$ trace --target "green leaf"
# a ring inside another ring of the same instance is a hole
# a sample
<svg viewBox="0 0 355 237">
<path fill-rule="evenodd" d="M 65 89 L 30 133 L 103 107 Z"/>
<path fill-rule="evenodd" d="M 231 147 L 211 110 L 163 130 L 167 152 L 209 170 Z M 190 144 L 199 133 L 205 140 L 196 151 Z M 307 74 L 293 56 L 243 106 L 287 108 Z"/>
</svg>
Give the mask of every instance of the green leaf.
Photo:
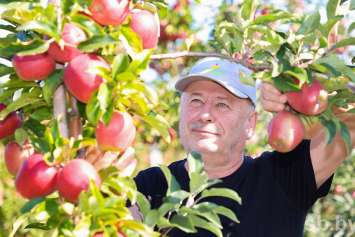
<svg viewBox="0 0 355 237">
<path fill-rule="evenodd" d="M 183 201 L 190 196 L 190 193 L 183 190 L 177 190 L 173 192 L 172 192 L 163 199 L 164 203 L 172 204 L 182 204 Z M 174 206 L 176 205 L 172 205 Z"/>
<path fill-rule="evenodd" d="M 17 28 L 18 31 L 22 30 L 24 31 L 29 30 L 33 30 L 45 35 L 47 35 L 51 38 L 55 38 L 58 43 L 61 38 L 61 33 L 60 33 L 55 25 L 49 22 L 37 21 L 30 21 L 23 24 Z"/>
<path fill-rule="evenodd" d="M 144 220 L 145 220 L 145 218 L 149 212 L 151 208 L 150 202 L 148 201 L 144 195 L 139 192 L 137 194 L 137 202 L 139 206 L 141 212 Z"/>
<path fill-rule="evenodd" d="M 79 43 L 78 48 L 80 51 L 87 52 L 92 52 L 98 48 L 102 48 L 105 47 L 110 44 L 117 44 L 121 43 L 109 35 L 100 35 L 98 36 L 94 36 L 85 41 Z"/>
<path fill-rule="evenodd" d="M 204 165 L 201 155 L 197 152 L 195 151 L 191 151 L 193 152 L 189 153 L 187 160 L 188 161 L 189 171 L 189 175 L 192 173 L 202 174 Z"/>
<path fill-rule="evenodd" d="M 329 145 L 334 139 L 337 130 L 335 122 L 332 120 L 327 120 L 322 118 L 324 117 L 320 117 L 320 119 L 324 128 L 325 138 L 325 145 Z"/>
<path fill-rule="evenodd" d="M 10 21 L 15 22 L 19 24 L 22 24 L 26 22 L 31 21 L 34 19 L 34 12 L 28 9 L 25 9 L 29 7 L 18 7 L 14 8 L 11 8 L 6 10 L 1 13 L 1 17 L 2 19 L 6 19 Z M 27 4 L 26 4 L 26 5 L 30 6 Z"/>
<path fill-rule="evenodd" d="M 125 52 L 121 52 L 116 55 L 113 61 L 112 72 L 112 77 L 115 78 L 116 78 L 117 74 L 119 74 L 123 72 L 125 72 L 128 67 L 129 63 L 129 59 L 127 54 Z"/>
<path fill-rule="evenodd" d="M 351 0 L 349 8 L 350 11 L 355 10 L 355 0 Z"/>
<path fill-rule="evenodd" d="M 350 36 L 350 34 L 355 28 L 355 22 L 352 22 L 348 28 L 348 33 Z"/>
<path fill-rule="evenodd" d="M 9 31 L 13 33 L 16 33 L 16 27 L 9 25 L 0 25 L 0 29 Z"/>
<path fill-rule="evenodd" d="M 314 64 L 323 64 L 323 63 L 331 65 L 333 67 L 339 72 L 345 75 L 353 82 L 355 82 L 355 75 L 351 68 L 346 65 L 342 60 L 335 55 L 333 54 L 328 54 L 328 55 L 315 61 Z"/>
<path fill-rule="evenodd" d="M 107 80 L 108 83 L 113 84 L 114 84 L 114 80 L 110 75 L 109 77 L 110 71 L 110 70 L 106 68 L 102 67 L 92 67 L 85 70 L 86 73 L 95 74 Z"/>
<path fill-rule="evenodd" d="M 15 139 L 19 146 L 22 147 L 23 143 L 27 140 L 27 132 L 22 128 L 18 128 L 17 130 L 16 128 L 15 135 Z"/>
<path fill-rule="evenodd" d="M 332 30 L 336 24 L 338 22 L 343 19 L 343 16 L 336 16 L 331 19 L 327 19 L 329 20 L 323 25 L 321 25 L 320 23 L 319 28 L 323 36 L 324 36 L 327 40 Z"/>
<path fill-rule="evenodd" d="M 18 217 L 14 222 L 12 226 L 13 226 L 13 228 L 9 236 L 9 237 L 13 237 L 16 233 L 17 231 L 24 222 L 27 221 L 28 217 L 32 214 L 30 212 L 26 212 L 28 213 L 25 213 Z"/>
<path fill-rule="evenodd" d="M 214 188 L 207 190 L 207 189 L 202 192 L 201 197 L 202 198 L 214 196 L 224 197 L 229 198 L 234 200 L 240 204 L 241 204 L 241 199 L 239 195 L 233 190 L 225 188 Z"/>
<path fill-rule="evenodd" d="M 327 4 L 326 8 L 327 14 L 327 18 L 330 19 L 336 16 L 337 15 L 337 11 L 340 4 L 340 0 L 329 0 L 329 2 Z"/>
<path fill-rule="evenodd" d="M 171 141 L 170 134 L 169 135 L 168 128 L 169 128 L 160 118 L 151 116 L 152 115 L 137 115 L 141 118 L 151 126 L 157 130 L 161 135 L 164 140 L 168 143 L 172 142 Z"/>
<path fill-rule="evenodd" d="M 112 96 L 112 93 L 111 94 L 109 88 L 109 86 L 105 83 L 101 83 L 99 87 L 98 93 L 97 95 L 97 99 L 99 102 L 100 106 L 100 110 L 105 111 L 109 104 Z M 112 92 L 112 88 L 111 87 L 111 91 Z M 105 126 L 107 126 L 106 124 Z"/>
<path fill-rule="evenodd" d="M 340 121 L 339 120 L 340 125 L 340 129 L 339 133 L 343 139 L 345 143 L 347 148 L 347 149 L 348 154 L 350 149 L 351 143 L 351 138 L 349 130 L 345 123 L 344 123 Z"/>
<path fill-rule="evenodd" d="M 241 83 L 248 85 L 255 86 L 255 81 L 252 75 L 244 71 L 245 70 L 238 69 L 240 80 Z"/>
<path fill-rule="evenodd" d="M 15 101 L 9 104 L 5 109 L 1 111 L 0 115 L 0 119 L 2 119 L 6 118 L 7 115 L 13 111 L 14 111 L 29 104 L 35 103 L 35 102 L 43 100 L 42 98 L 28 97 L 20 97 Z"/>
<path fill-rule="evenodd" d="M 351 38 L 347 38 L 340 41 L 336 44 L 333 50 L 333 51 L 339 48 L 340 48 L 351 45 L 355 45 L 355 38 L 353 37 L 349 37 Z"/>
<path fill-rule="evenodd" d="M 31 118 L 35 120 L 41 121 L 49 119 L 53 117 L 53 110 L 49 107 L 46 107 L 38 109 L 30 115 Z"/>
<path fill-rule="evenodd" d="M 47 231 L 52 229 L 52 227 L 51 226 L 47 226 L 47 225 L 43 223 L 35 222 L 36 223 L 32 223 L 28 225 L 25 227 L 23 228 L 26 229 L 38 229 Z"/>
<path fill-rule="evenodd" d="M 281 20 L 282 24 L 287 21 L 294 21 L 291 14 L 288 12 L 278 9 L 274 9 L 269 13 L 258 17 L 254 20 L 252 22 L 251 21 L 249 26 L 252 25 L 261 24 L 266 25 L 270 23 L 275 22 L 279 20 Z"/>
<path fill-rule="evenodd" d="M 28 120 L 22 123 L 22 127 L 25 129 L 31 130 L 37 137 L 43 137 L 43 133 L 45 129 L 45 125 L 44 125 L 37 121 L 32 119 L 28 119 Z"/>
<path fill-rule="evenodd" d="M 176 180 L 174 176 L 173 177 L 170 171 L 165 165 L 159 164 L 159 166 L 165 177 L 167 181 L 168 187 L 167 191 L 166 196 L 170 195 L 170 193 L 181 189 L 180 185 L 179 184 Z"/>
<path fill-rule="evenodd" d="M 38 87 L 40 86 L 36 83 L 32 81 L 24 81 L 18 78 L 19 79 L 13 79 L 9 80 L 3 84 L 1 86 L 0 84 L 0 89 L 7 88 L 9 89 L 14 88 L 18 89 L 22 88 L 31 87 Z"/>
<path fill-rule="evenodd" d="M 196 233 L 197 231 L 194 227 L 192 222 L 190 218 L 188 216 L 174 215 L 169 223 L 173 226 L 178 228 L 183 231 L 187 233 Z"/>
<path fill-rule="evenodd" d="M 341 74 L 337 72 L 335 68 L 330 65 L 326 63 L 321 63 L 323 64 L 311 64 L 309 65 L 309 69 L 311 69 L 313 71 L 322 73 L 331 77 L 337 77 Z"/>
<path fill-rule="evenodd" d="M 155 1 L 155 2 L 152 3 L 157 7 L 160 20 L 161 19 L 163 19 L 167 17 L 168 15 L 169 9 L 168 11 L 168 6 L 166 4 Z"/>
<path fill-rule="evenodd" d="M 212 210 L 218 214 L 223 215 L 236 222 L 236 223 L 240 223 L 235 214 L 233 211 L 223 206 L 214 206 L 216 207 L 212 207 Z"/>
<path fill-rule="evenodd" d="M 314 14 L 308 17 L 307 18 L 302 24 L 296 33 L 296 35 L 306 35 L 314 33 L 320 23 L 320 14 L 318 10 L 314 13 Z"/>
<path fill-rule="evenodd" d="M 126 26 L 125 27 L 121 27 L 121 33 L 119 36 L 119 38 L 123 43 L 125 47 L 128 54 L 132 57 L 134 57 L 135 54 L 138 54 L 142 52 L 143 50 L 142 42 L 140 36 L 131 29 L 130 27 Z"/>
<path fill-rule="evenodd" d="M 146 224 L 150 227 L 152 228 L 158 221 L 161 216 L 159 215 L 159 211 L 154 209 L 153 209 L 149 211 L 146 216 L 144 220 L 145 220 L 145 224 Z"/>
<path fill-rule="evenodd" d="M 96 36 L 98 35 L 102 35 L 105 33 L 101 26 L 99 25 L 90 18 L 86 16 L 82 15 L 74 15 L 71 19 L 71 23 L 72 23 L 83 29 L 88 35 L 90 37 Z"/>
<path fill-rule="evenodd" d="M 146 49 L 142 51 L 142 52 L 135 55 L 134 54 L 133 60 L 129 66 L 127 70 L 128 71 L 134 73 L 137 77 L 142 71 L 146 70 L 147 67 L 150 60 L 150 56 L 154 51 L 154 49 Z M 132 55 L 131 56 L 132 58 Z"/>
<path fill-rule="evenodd" d="M 305 83 L 308 82 L 308 75 L 306 70 L 302 68 L 298 67 L 294 67 L 293 70 L 294 71 L 285 71 L 285 73 L 294 77 L 298 79 L 300 83 L 300 87 L 301 86 Z"/>
<path fill-rule="evenodd" d="M 100 103 L 97 98 L 98 92 L 97 90 L 96 92 L 94 92 L 91 98 L 86 107 L 86 112 L 88 120 L 95 126 L 97 126 L 101 114 L 100 107 Z"/>
<path fill-rule="evenodd" d="M 47 104 L 51 106 L 51 102 L 53 94 L 56 89 L 59 85 L 63 83 L 63 77 L 64 69 L 58 69 L 54 71 L 44 80 L 43 93 L 43 97 Z"/>
<path fill-rule="evenodd" d="M 202 203 L 202 204 L 195 205 L 195 206 L 191 208 L 183 207 L 180 210 L 182 214 L 185 213 L 193 214 L 198 215 L 205 218 L 219 228 L 223 228 L 221 224 L 220 219 L 216 213 L 212 210 L 212 206 L 206 205 L 206 203 Z"/>
<path fill-rule="evenodd" d="M 13 68 L 11 67 L 7 67 L 6 65 L 0 64 L 0 77 L 10 74 L 14 74 L 15 72 Z"/>
<path fill-rule="evenodd" d="M 0 51 L 0 55 L 6 57 L 13 57 L 14 53 L 20 56 L 30 55 L 34 55 L 46 52 L 47 51 L 49 47 L 49 43 L 40 39 L 36 38 L 32 42 L 28 43 L 29 42 L 19 43 L 13 43 L 7 46 L 1 46 Z"/>
<path fill-rule="evenodd" d="M 253 20 L 254 18 L 255 11 L 256 11 L 260 4 L 260 1 L 258 0 L 245 0 L 243 4 L 241 10 L 242 8 L 242 18 L 245 20 Z"/>
<path fill-rule="evenodd" d="M 7 100 L 8 97 L 12 97 L 14 93 L 20 89 L 21 88 L 15 88 L 13 89 L 9 89 L 2 92 L 0 96 L 0 103 L 5 102 L 3 101 Z"/>
<path fill-rule="evenodd" d="M 189 171 L 190 177 L 190 184 L 189 182 L 190 192 L 193 193 L 195 195 L 202 191 L 207 185 L 208 187 L 208 182 L 207 184 L 208 179 L 207 174 L 204 172 L 203 172 L 200 174 L 195 172 L 190 174 L 190 172 Z"/>
<path fill-rule="evenodd" d="M 159 102 L 159 98 L 157 92 L 151 87 L 145 83 L 135 81 L 131 81 L 133 82 L 130 82 L 125 85 L 124 84 L 124 89 L 130 89 L 138 91 L 143 93 L 149 101 L 150 102 L 154 105 L 152 106 L 157 106 Z M 163 119 L 167 125 L 168 129 L 170 127 L 165 120 L 166 119 Z"/>
<path fill-rule="evenodd" d="M 219 237 L 223 237 L 223 235 L 221 231 L 217 226 L 210 222 L 206 221 L 206 220 L 199 217 L 195 215 L 191 214 L 190 213 L 189 217 L 191 220 L 194 226 L 197 227 L 205 229 L 211 232 L 217 236 Z"/>
<path fill-rule="evenodd" d="M 111 100 L 111 102 L 108 106 L 106 110 L 107 111 L 102 111 L 102 113 L 101 118 L 105 126 L 109 126 L 108 125 L 110 122 L 113 116 L 115 104 L 115 100 Z"/>
<path fill-rule="evenodd" d="M 290 77 L 284 74 L 281 74 L 277 77 L 273 78 L 275 87 L 279 90 L 283 92 L 290 91 L 301 91 L 301 88 L 297 85 L 295 84 L 294 80 Z"/>
</svg>

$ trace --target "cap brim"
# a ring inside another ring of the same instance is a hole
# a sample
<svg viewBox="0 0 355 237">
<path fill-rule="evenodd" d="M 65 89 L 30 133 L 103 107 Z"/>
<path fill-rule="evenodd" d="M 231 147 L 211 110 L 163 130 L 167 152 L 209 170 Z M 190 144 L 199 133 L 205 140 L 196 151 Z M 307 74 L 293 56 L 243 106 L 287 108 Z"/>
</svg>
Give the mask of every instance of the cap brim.
<svg viewBox="0 0 355 237">
<path fill-rule="evenodd" d="M 222 81 L 209 77 L 196 74 L 191 74 L 193 75 L 188 75 L 178 80 L 175 85 L 175 89 L 181 92 L 185 91 L 186 88 L 193 82 L 201 80 L 208 80 L 213 81 L 219 84 L 229 91 L 234 95 L 241 98 L 249 98 L 249 96 L 229 84 L 227 84 Z"/>
</svg>

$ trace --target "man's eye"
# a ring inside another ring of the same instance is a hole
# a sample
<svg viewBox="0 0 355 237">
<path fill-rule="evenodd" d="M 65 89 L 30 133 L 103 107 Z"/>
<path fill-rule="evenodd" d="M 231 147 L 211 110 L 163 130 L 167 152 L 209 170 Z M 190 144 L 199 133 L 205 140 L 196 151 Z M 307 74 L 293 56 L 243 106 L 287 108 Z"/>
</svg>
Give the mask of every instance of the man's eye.
<svg viewBox="0 0 355 237">
<path fill-rule="evenodd" d="M 194 99 L 190 102 L 197 102 L 198 103 L 202 101 L 198 99 Z"/>
<path fill-rule="evenodd" d="M 219 103 L 218 106 L 221 107 L 227 107 L 228 105 L 224 103 Z"/>
</svg>

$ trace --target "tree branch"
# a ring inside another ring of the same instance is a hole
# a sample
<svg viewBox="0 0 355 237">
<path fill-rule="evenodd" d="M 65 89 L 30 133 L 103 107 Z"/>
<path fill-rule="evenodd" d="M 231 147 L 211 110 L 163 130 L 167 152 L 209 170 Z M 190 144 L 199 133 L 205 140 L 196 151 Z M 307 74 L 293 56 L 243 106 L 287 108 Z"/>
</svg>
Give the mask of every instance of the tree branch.
<svg viewBox="0 0 355 237">
<path fill-rule="evenodd" d="M 231 56 L 215 52 L 190 52 L 184 51 L 186 52 L 171 53 L 167 54 L 163 54 L 151 55 L 149 59 L 153 60 L 172 59 L 186 57 L 216 57 L 225 58 L 232 62 L 235 62 L 255 71 L 262 71 L 266 69 L 271 70 L 272 70 L 272 66 L 264 65 L 254 65 L 243 60 L 232 57 Z"/>
<path fill-rule="evenodd" d="M 67 110 L 66 89 L 63 83 L 54 91 L 53 97 L 53 101 L 54 119 L 57 119 L 61 115 L 59 125 L 61 135 L 65 138 L 69 138 L 69 130 L 68 121 Z M 64 65 L 58 64 L 57 64 L 56 68 L 64 68 Z"/>
<path fill-rule="evenodd" d="M 74 138 L 75 140 L 82 139 L 82 126 L 80 113 L 77 107 L 77 102 L 76 98 L 69 93 L 69 106 L 68 110 L 70 125 L 70 136 Z M 78 150 L 76 157 L 79 158 L 85 158 L 86 149 L 83 148 L 83 149 Z"/>
</svg>

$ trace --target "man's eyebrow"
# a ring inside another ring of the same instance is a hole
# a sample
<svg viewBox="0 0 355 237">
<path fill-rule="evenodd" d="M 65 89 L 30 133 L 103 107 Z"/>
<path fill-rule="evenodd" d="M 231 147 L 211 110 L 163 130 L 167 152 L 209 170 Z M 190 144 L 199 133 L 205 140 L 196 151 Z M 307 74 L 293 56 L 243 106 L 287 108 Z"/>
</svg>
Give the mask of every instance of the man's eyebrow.
<svg viewBox="0 0 355 237">
<path fill-rule="evenodd" d="M 198 96 L 203 96 L 202 93 L 198 92 L 192 92 L 191 95 Z"/>
<path fill-rule="evenodd" d="M 217 99 L 230 101 L 231 100 L 227 97 L 218 96 Z"/>
</svg>

